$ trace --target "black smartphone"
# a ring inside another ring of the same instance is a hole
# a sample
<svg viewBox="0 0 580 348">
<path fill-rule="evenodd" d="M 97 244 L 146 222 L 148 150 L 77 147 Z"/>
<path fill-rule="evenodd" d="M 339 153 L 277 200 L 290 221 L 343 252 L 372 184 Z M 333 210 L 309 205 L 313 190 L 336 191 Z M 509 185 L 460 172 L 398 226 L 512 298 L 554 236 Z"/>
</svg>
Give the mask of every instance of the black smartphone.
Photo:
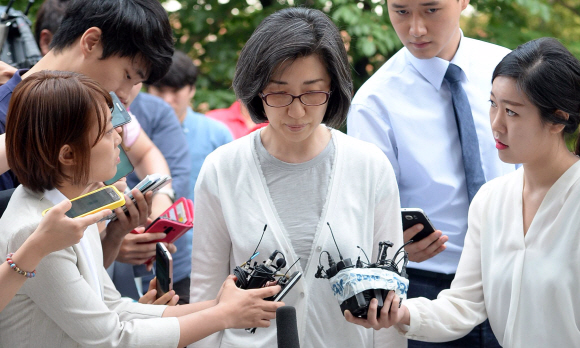
<svg viewBox="0 0 580 348">
<path fill-rule="evenodd" d="M 119 156 L 121 161 L 117 165 L 117 171 L 114 177 L 109 180 L 105 181 L 105 185 L 111 185 L 120 179 L 128 175 L 134 171 L 134 167 L 130 161 L 125 151 L 121 145 L 119 145 L 120 152 Z"/>
<path fill-rule="evenodd" d="M 130 115 L 114 92 L 110 92 L 111 97 L 113 102 L 113 109 L 111 110 L 112 114 L 112 123 L 114 128 L 124 125 L 128 123 L 132 120 Z"/>
<path fill-rule="evenodd" d="M 418 208 L 402 208 L 401 211 L 403 230 L 404 231 L 413 226 L 420 223 L 425 227 L 412 238 L 413 242 L 419 241 L 426 237 L 435 231 L 434 227 L 422 209 Z"/>
<path fill-rule="evenodd" d="M 156 262 L 155 266 L 156 282 L 157 298 L 161 297 L 165 294 L 173 289 L 173 261 L 171 255 L 163 243 L 156 243 Z"/>
</svg>

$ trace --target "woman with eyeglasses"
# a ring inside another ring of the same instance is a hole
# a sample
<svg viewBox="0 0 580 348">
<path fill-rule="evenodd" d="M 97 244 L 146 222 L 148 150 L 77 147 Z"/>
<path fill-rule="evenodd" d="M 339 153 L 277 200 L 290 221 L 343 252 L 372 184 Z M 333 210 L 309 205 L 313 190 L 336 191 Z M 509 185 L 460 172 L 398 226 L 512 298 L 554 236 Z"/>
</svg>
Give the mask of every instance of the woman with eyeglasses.
<svg viewBox="0 0 580 348">
<path fill-rule="evenodd" d="M 376 146 L 349 137 L 335 129 L 344 123 L 352 95 L 352 84 L 347 54 L 338 29 L 323 12 L 302 8 L 290 8 L 272 14 L 259 25 L 242 50 L 237 65 L 233 85 L 237 97 L 247 107 L 255 123 L 270 122 L 267 126 L 218 149 L 206 158 L 196 185 L 195 230 L 193 244 L 191 301 L 213 298 L 221 285 L 220 280 L 253 255 L 256 248 L 260 254 L 252 260 L 262 263 L 276 250 L 286 255 L 288 274 L 301 270 L 303 277 L 283 300 L 296 308 L 300 343 L 306 347 L 395 347 L 405 341 L 396 334 L 394 340 L 387 339 L 391 332 L 375 332 L 350 324 L 344 318 L 327 279 L 315 279 L 321 252 L 328 251 L 339 262 L 338 246 L 342 255 L 355 261 L 360 252 L 359 245 L 373 260 L 377 257 L 379 241 L 390 240 L 396 249 L 403 244 L 398 191 L 393 170 L 386 156 Z M 276 328 L 258 329 L 253 336 L 241 330 L 227 330 L 198 343 L 193 347 L 276 347 Z M 331 234 L 331 227 L 336 239 L 336 247 Z M 322 264 L 327 267 L 326 254 Z"/>
</svg>

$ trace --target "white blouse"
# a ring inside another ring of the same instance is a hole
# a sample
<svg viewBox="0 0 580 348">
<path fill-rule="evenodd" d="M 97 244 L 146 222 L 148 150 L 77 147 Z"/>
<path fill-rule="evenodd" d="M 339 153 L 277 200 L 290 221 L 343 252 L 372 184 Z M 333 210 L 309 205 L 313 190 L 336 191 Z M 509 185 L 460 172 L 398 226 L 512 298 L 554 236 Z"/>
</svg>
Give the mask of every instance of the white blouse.
<svg viewBox="0 0 580 348">
<path fill-rule="evenodd" d="M 523 169 L 491 181 L 483 186 L 472 202 L 469 213 L 469 226 L 456 277 L 449 290 L 442 291 L 434 302 L 421 297 L 404 302 L 411 314 L 411 323 L 406 334 L 408 338 L 436 342 L 447 341 L 464 336 L 476 325 L 488 318 L 494 333 L 503 347 L 580 347 L 580 216 L 579 212 L 580 194 L 580 161 L 569 168 L 554 184 L 546 194 L 525 236 L 523 230 L 522 200 L 523 182 Z"/>
</svg>

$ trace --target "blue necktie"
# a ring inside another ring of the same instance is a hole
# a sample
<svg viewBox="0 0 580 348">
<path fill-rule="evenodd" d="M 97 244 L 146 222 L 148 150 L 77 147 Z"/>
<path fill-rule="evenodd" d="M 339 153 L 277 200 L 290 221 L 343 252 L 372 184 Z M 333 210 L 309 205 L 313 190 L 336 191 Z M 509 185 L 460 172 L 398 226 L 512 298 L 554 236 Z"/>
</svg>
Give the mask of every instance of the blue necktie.
<svg viewBox="0 0 580 348">
<path fill-rule="evenodd" d="M 482 167 L 480 156 L 479 145 L 473 117 L 467 96 L 461 84 L 461 68 L 454 64 L 450 63 L 444 78 L 448 83 L 451 92 L 453 105 L 461 144 L 463 161 L 467 187 L 468 198 L 470 203 L 479 189 L 485 182 L 485 178 Z"/>
</svg>

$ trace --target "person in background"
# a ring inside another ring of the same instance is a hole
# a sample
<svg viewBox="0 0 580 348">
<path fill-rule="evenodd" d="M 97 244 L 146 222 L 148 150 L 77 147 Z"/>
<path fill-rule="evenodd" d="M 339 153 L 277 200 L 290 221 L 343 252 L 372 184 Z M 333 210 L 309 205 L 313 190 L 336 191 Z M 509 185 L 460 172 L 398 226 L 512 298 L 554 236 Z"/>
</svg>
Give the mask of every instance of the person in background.
<svg viewBox="0 0 580 348">
<path fill-rule="evenodd" d="M 191 302 L 209 299 L 219 292 L 221 280 L 237 265 L 241 265 L 257 250 L 264 261 L 275 250 L 284 253 L 289 272 L 300 271 L 304 274 L 283 300 L 296 308 L 300 344 L 305 347 L 403 347 L 407 341 L 393 330 L 370 331 L 349 323 L 344 319 L 328 280 L 315 278 L 321 251 L 337 252 L 332 235 L 344 256 L 356 257 L 362 247 L 373 260 L 377 258 L 379 242 L 390 240 L 397 250 L 403 243 L 399 200 L 395 176 L 387 158 L 375 145 L 352 138 L 331 127 L 341 127 L 348 112 L 353 88 L 347 54 L 338 29 L 326 14 L 318 10 L 297 7 L 284 9 L 269 16 L 260 23 L 241 51 L 234 76 L 233 87 L 237 97 L 247 107 L 255 123 L 269 121 L 268 125 L 217 149 L 206 157 L 195 188 L 195 232 L 193 237 Z M 197 343 L 193 347 L 272 347 L 276 345 L 276 331 L 272 328 L 250 335 L 240 330 L 227 330 Z M 264 236 L 257 249 L 263 230 Z"/>
<path fill-rule="evenodd" d="M 233 277 L 228 277 L 216 298 L 206 302 L 172 307 L 142 304 L 120 298 L 104 268 L 99 231 L 94 224 L 87 228 L 79 243 L 48 255 L 38 264 L 36 276 L 25 284 L 0 314 L 0 346 L 51 347 L 182 347 L 214 332 L 229 327 L 267 327 L 275 316 L 275 310 L 283 304 L 262 300 L 280 291 L 279 286 L 249 291 L 236 288 Z M 0 220 L 0 251 L 6 252 L 20 248 L 39 225 L 43 211 L 61 202 L 78 196 L 94 183 L 106 181 L 115 175 L 121 137 L 113 126 L 111 112 L 112 100 L 108 92 L 94 80 L 77 73 L 45 70 L 30 75 L 15 88 L 8 113 L 6 135 L 8 163 L 23 183 L 15 191 L 5 214 Z M 29 331 L 23 335 L 19 328 L 25 328 Z M 22 269 L 25 276 L 33 270 Z"/>
<path fill-rule="evenodd" d="M 246 107 L 238 100 L 233 103 L 229 108 L 217 109 L 212 110 L 206 113 L 206 116 L 219 121 L 226 125 L 231 132 L 235 140 L 246 135 L 260 128 L 265 127 L 268 123 L 260 123 L 256 124 L 252 119 Z"/>
<path fill-rule="evenodd" d="M 396 173 L 402 208 L 421 208 L 438 230 L 420 241 L 405 246 L 411 261 L 407 270 L 409 277 L 409 298 L 422 297 L 434 299 L 441 290 L 449 288 L 456 272 L 465 237 L 469 204 L 480 186 L 487 181 L 515 170 L 515 165 L 501 162 L 497 157 L 488 117 L 488 104 L 491 76 L 494 68 L 509 51 L 505 48 L 464 37 L 459 25 L 462 10 L 469 4 L 469 0 L 439 0 L 426 2 L 421 0 L 387 0 L 388 11 L 391 22 L 404 47 L 384 64 L 356 93 L 349 113 L 347 125 L 348 134 L 377 145 L 388 157 Z M 499 347 L 487 321 L 470 334 L 458 341 L 446 343 L 445 347 Z M 409 242 L 423 227 L 420 223 L 404 231 L 404 240 Z M 436 347 L 440 345 L 409 340 L 409 347 Z"/>
<path fill-rule="evenodd" d="M 580 122 L 580 62 L 555 38 L 541 38 L 521 45 L 502 60 L 493 72 L 489 116 L 499 159 L 507 163 L 523 163 L 522 169 L 486 183 L 475 196 L 469 211 L 469 226 L 456 277 L 449 290 L 444 290 L 432 301 L 425 298 L 408 299 L 399 309 L 396 299 L 389 314 L 383 309 L 379 319 L 365 321 L 350 317 L 351 321 L 377 329 L 397 324 L 398 329 L 408 337 L 424 341 L 445 342 L 465 335 L 477 324 L 488 318 L 494 333 L 503 347 L 580 347 L 580 325 L 577 319 L 580 312 L 580 264 L 578 203 L 580 199 L 580 139 L 576 139 L 576 152 L 569 152 L 564 136 L 576 133 Z"/>
<path fill-rule="evenodd" d="M 148 93 L 161 98 L 173 108 L 188 142 L 188 148 L 190 155 L 191 168 L 190 179 L 190 191 L 193 192 L 201 167 L 206 157 L 218 147 L 232 141 L 232 135 L 224 124 L 206 117 L 202 114 L 193 111 L 191 106 L 196 89 L 195 84 L 197 79 L 198 71 L 190 58 L 185 53 L 175 50 L 172 64 L 167 74 L 161 79 L 150 85 L 146 86 Z M 180 298 L 180 303 L 189 303 L 189 295 L 193 230 L 189 230 L 186 234 L 176 241 L 177 252 L 173 256 L 174 282 L 174 289 Z M 151 280 L 151 276 L 144 276 L 143 281 L 143 288 Z M 190 195 L 190 199 L 194 200 L 194 196 Z"/>
</svg>

